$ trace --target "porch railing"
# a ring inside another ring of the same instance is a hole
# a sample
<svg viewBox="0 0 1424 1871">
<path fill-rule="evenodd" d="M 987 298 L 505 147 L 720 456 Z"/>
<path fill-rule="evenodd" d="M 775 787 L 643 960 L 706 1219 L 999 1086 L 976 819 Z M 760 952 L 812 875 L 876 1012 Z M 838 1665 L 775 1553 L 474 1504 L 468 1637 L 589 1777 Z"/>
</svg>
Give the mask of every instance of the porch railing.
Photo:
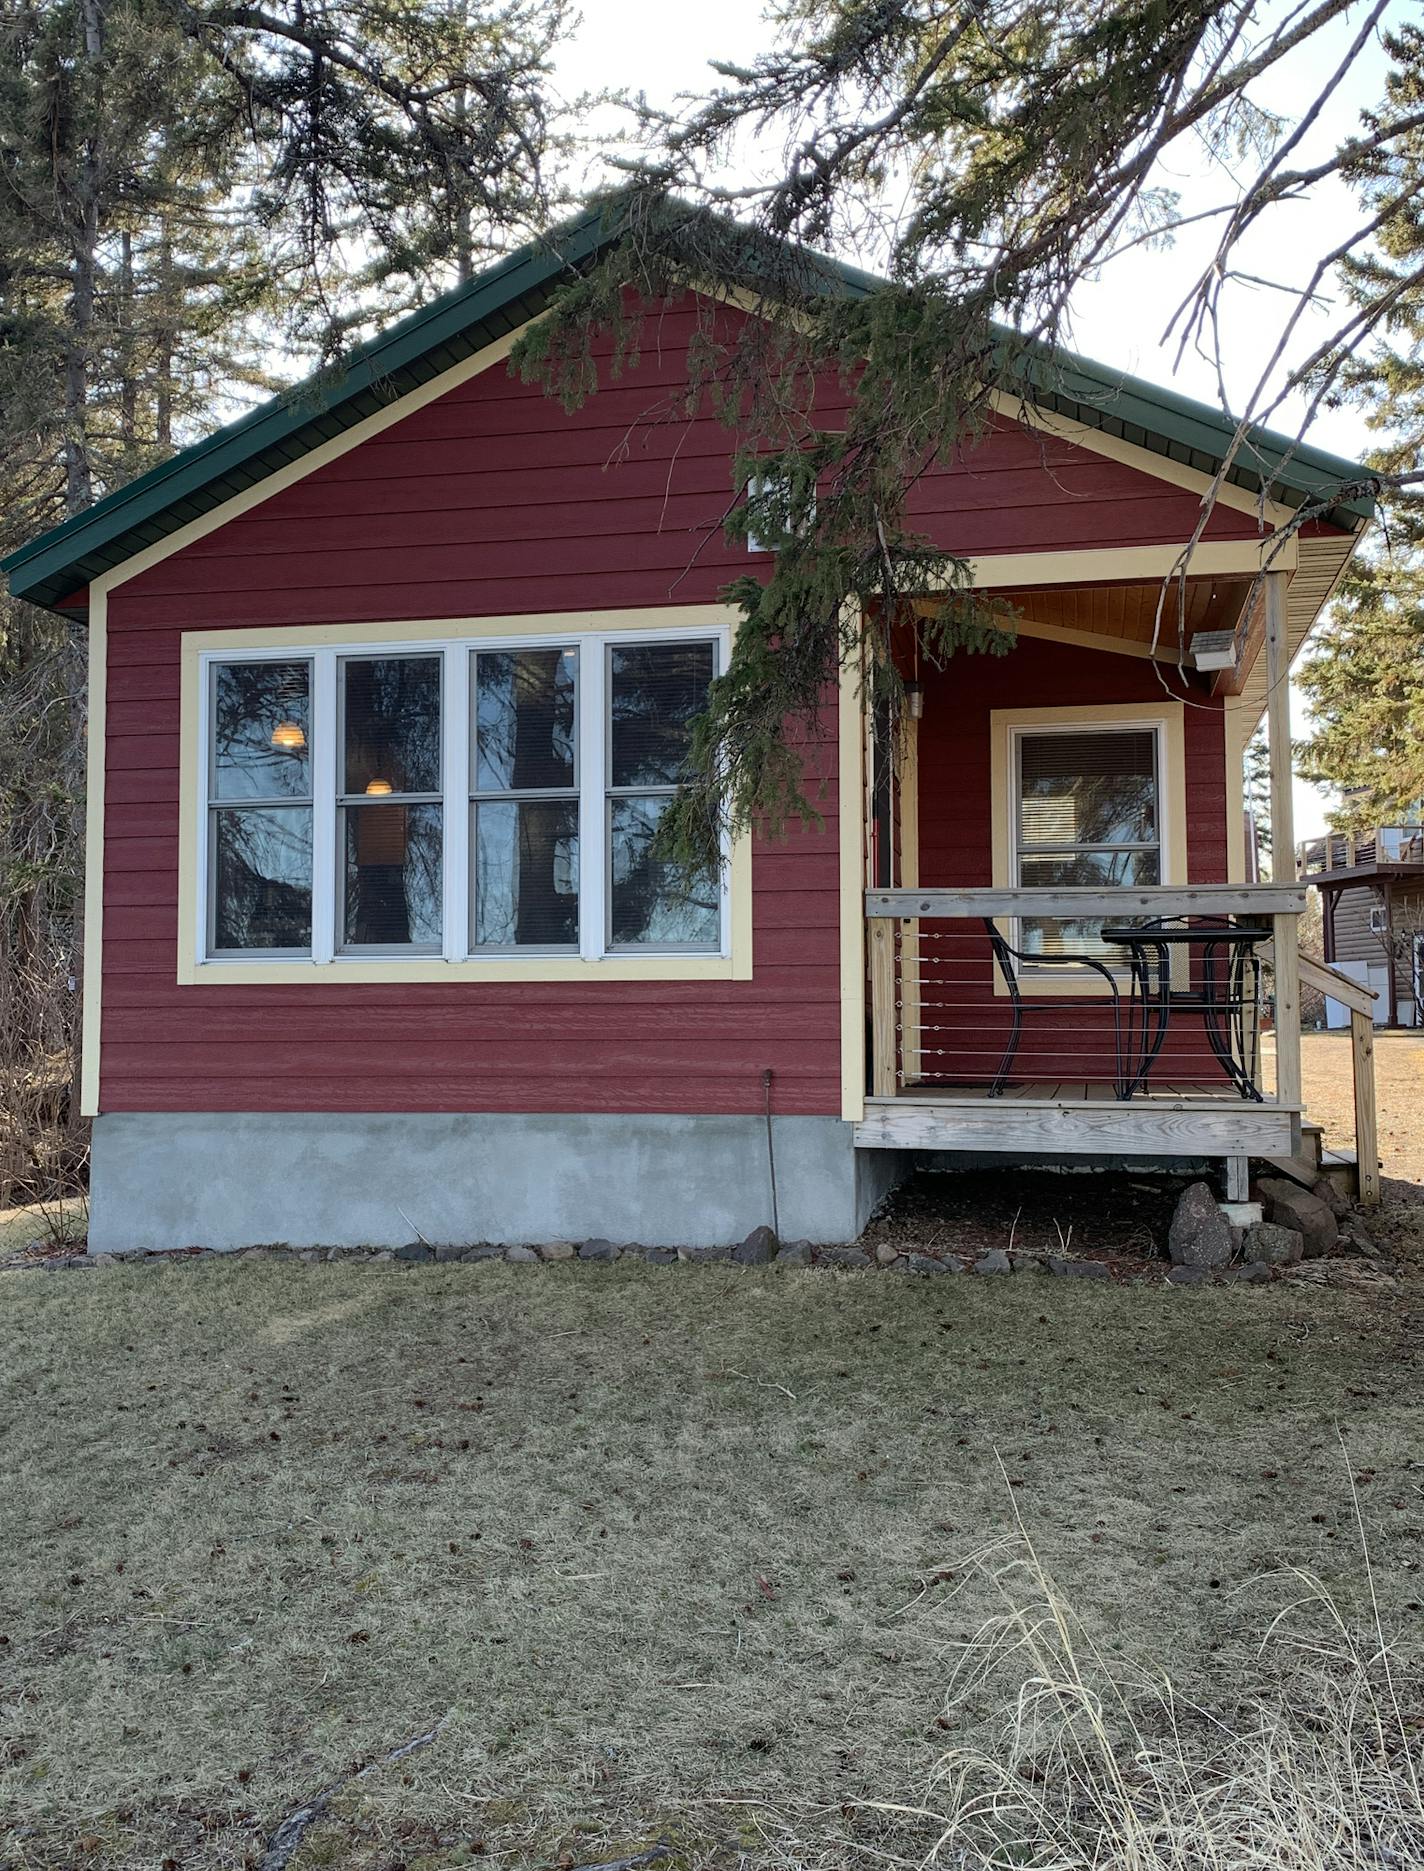
<svg viewBox="0 0 1424 1871">
<path fill-rule="evenodd" d="M 1334 832 L 1302 841 L 1296 848 L 1298 877 L 1310 879 L 1337 871 L 1379 865 L 1424 866 L 1424 824 L 1383 825 L 1356 832 Z"/>
<path fill-rule="evenodd" d="M 866 895 L 871 1010 L 870 1091 L 878 1100 L 909 1096 L 1145 1100 L 1166 1097 L 1186 1111 L 1238 1098 L 1290 1112 L 1294 1155 L 1300 1152 L 1302 980 L 1350 1008 L 1356 1142 L 1361 1198 L 1371 1206 L 1379 1197 L 1370 992 L 1299 951 L 1298 929 L 1307 891 L 1298 884 L 1186 887 L 871 890 Z M 1160 944 L 1144 971 L 1142 952 L 1120 940 L 1126 927 L 1174 924 L 1184 932 L 1175 945 Z M 1153 1050 L 1153 1002 L 1169 1016 L 1160 1043 Z M 1106 927 L 1120 935 L 1116 949 L 1102 938 Z"/>
</svg>

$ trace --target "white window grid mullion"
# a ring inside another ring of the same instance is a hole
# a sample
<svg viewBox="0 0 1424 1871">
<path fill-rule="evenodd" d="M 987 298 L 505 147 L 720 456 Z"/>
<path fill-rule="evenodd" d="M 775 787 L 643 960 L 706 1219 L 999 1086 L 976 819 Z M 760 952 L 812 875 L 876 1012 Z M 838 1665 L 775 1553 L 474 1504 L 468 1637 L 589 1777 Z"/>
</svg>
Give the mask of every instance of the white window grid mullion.
<svg viewBox="0 0 1424 1871">
<path fill-rule="evenodd" d="M 579 924 L 581 957 L 587 961 L 603 960 L 607 944 L 606 917 L 607 816 L 606 786 L 608 730 L 605 718 L 607 689 L 607 639 L 589 636 L 580 643 L 578 763 L 579 803 Z"/>
<path fill-rule="evenodd" d="M 312 758 L 313 830 L 312 958 L 316 964 L 329 964 L 335 954 L 341 893 L 338 882 L 340 855 L 337 849 L 337 796 L 340 754 L 338 727 L 336 652 L 330 648 L 316 651 L 312 658 L 312 704 L 313 754 Z"/>
<path fill-rule="evenodd" d="M 443 870 L 443 957 L 448 961 L 464 960 L 471 948 L 470 836 L 472 815 L 470 796 L 471 744 L 474 728 L 471 706 L 472 646 L 456 644 L 446 649 L 443 659 L 442 779 L 445 798 L 442 832 Z"/>
</svg>

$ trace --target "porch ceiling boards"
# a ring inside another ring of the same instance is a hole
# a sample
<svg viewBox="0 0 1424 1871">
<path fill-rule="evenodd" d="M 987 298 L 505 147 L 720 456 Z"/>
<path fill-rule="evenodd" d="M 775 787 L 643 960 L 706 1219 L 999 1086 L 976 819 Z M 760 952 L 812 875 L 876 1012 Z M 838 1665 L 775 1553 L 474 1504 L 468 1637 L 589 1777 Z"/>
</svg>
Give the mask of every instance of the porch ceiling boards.
<svg viewBox="0 0 1424 1871">
<path fill-rule="evenodd" d="M 1175 584 L 1164 599 L 1161 579 L 1127 584 L 1005 589 L 994 594 L 1013 605 L 1025 625 L 1103 639 L 1103 647 L 1132 650 L 1177 660 L 1179 626 L 1188 644 L 1199 632 L 1235 629 L 1252 585 L 1250 579 L 1202 578 L 1188 580 L 1183 600 Z M 1158 626 L 1159 604 L 1163 610 Z"/>
</svg>

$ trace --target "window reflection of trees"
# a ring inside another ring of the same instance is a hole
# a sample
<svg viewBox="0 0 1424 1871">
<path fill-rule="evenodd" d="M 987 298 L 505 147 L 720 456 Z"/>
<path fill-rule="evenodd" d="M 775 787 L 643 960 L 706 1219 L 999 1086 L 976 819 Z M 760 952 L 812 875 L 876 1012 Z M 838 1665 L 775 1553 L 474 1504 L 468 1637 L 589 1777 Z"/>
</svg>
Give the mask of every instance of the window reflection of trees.
<svg viewBox="0 0 1424 1871">
<path fill-rule="evenodd" d="M 310 950 L 312 905 L 310 718 L 310 664 L 304 661 L 241 662 L 217 665 L 211 684 L 211 745 L 213 876 L 213 946 L 218 950 Z"/>
<path fill-rule="evenodd" d="M 244 662 L 221 665 L 215 670 L 213 701 L 213 756 L 214 796 L 219 799 L 248 799 L 310 796 L 309 666 L 305 663 Z M 301 739 L 289 734 L 278 737 L 280 729 L 297 729 Z"/>
<path fill-rule="evenodd" d="M 703 643 L 616 646 L 609 654 L 609 735 L 610 938 L 615 946 L 716 947 L 720 934 L 720 878 L 715 867 L 694 871 L 664 862 L 655 851 L 656 828 L 686 770 L 692 721 L 705 705 L 708 688 L 715 672 L 715 645 Z"/>
<path fill-rule="evenodd" d="M 476 718 L 474 838 L 475 945 L 485 947 L 576 947 L 578 943 L 578 822 L 576 745 L 577 651 L 570 647 L 481 652 L 475 658 Z"/>
<path fill-rule="evenodd" d="M 1123 887 L 1161 882 L 1157 737 L 1153 730 L 1095 731 L 1025 734 L 1019 739 L 1018 884 L 1022 887 Z M 1019 938 L 1024 950 L 1049 958 L 1067 953 L 1098 955 L 1110 953 L 1098 935 L 1101 921 L 1024 918 Z"/>
<path fill-rule="evenodd" d="M 438 794 L 441 789 L 440 758 L 440 657 L 345 658 L 343 669 L 346 794 L 363 794 L 372 780 L 385 781 L 396 795 Z"/>
<path fill-rule="evenodd" d="M 703 947 L 716 946 L 720 930 L 720 880 L 715 869 L 691 873 L 660 860 L 652 849 L 659 820 L 669 801 L 666 797 L 628 797 L 614 799 L 611 810 L 612 879 L 611 936 L 614 944 Z"/>
<path fill-rule="evenodd" d="M 312 907 L 312 856 L 310 808 L 225 809 L 216 813 L 214 944 L 218 950 L 305 949 L 310 947 Z"/>
<path fill-rule="evenodd" d="M 341 799 L 344 859 L 343 944 L 352 947 L 438 947 L 441 940 L 442 870 L 441 657 L 425 655 L 343 659 L 341 669 L 344 792 Z"/>
<path fill-rule="evenodd" d="M 441 939 L 442 866 L 441 810 L 437 804 L 379 804 L 346 807 L 345 942 L 353 946 L 437 946 Z"/>
<path fill-rule="evenodd" d="M 611 743 L 610 782 L 615 789 L 675 787 L 684 778 L 692 720 L 704 708 L 713 672 L 714 646 L 709 643 L 616 646 L 610 654 L 610 721 Z"/>
</svg>

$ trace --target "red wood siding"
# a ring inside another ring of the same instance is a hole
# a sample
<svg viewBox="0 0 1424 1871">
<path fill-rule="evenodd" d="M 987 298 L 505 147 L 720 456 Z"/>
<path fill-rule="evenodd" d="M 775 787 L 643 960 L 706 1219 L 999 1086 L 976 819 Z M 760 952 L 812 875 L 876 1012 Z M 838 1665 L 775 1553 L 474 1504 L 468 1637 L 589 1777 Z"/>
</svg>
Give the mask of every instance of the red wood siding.
<svg viewBox="0 0 1424 1871">
<path fill-rule="evenodd" d="M 109 601 L 101 1108 L 108 1110 L 559 1110 L 759 1112 L 763 1068 L 774 1069 L 778 1111 L 825 1115 L 840 1111 L 838 882 L 832 721 L 816 756 L 827 782 L 825 829 L 757 848 L 754 864 L 755 979 L 743 983 L 392 986 L 176 987 L 179 633 L 193 629 L 609 609 L 712 601 L 748 558 L 722 541 L 720 519 L 730 499 L 727 438 L 710 419 L 669 418 L 684 372 L 691 313 L 669 311 L 638 371 L 607 385 L 575 416 L 495 366 L 120 587 Z M 999 422 L 956 467 L 928 478 L 916 499 L 925 526 L 950 549 L 967 554 L 1184 539 L 1196 519 L 1196 497 L 1087 451 Z M 1053 700 L 1073 683 L 1109 698 L 1146 665 L 1064 652 Z M 1002 665 L 957 664 L 947 679 L 970 698 L 979 682 L 1016 684 L 1033 645 Z M 1221 812 L 1221 764 L 1202 759 L 1203 813 Z M 965 793 L 954 816 L 987 832 L 987 803 Z M 1208 534 L 1250 533 L 1250 518 L 1220 508 Z M 943 847 L 925 868 L 965 859 L 961 882 L 979 879 L 967 853 Z"/>
<path fill-rule="evenodd" d="M 992 885 L 990 710 L 1163 701 L 1168 698 L 1149 659 L 1092 651 L 1025 637 L 1006 658 L 962 657 L 927 675 L 926 707 L 919 734 L 920 885 L 928 887 Z M 959 922 L 926 925 L 922 974 L 927 1007 L 925 1045 L 946 1048 L 949 1056 L 928 1057 L 925 1064 L 975 1083 L 992 1077 L 1009 1032 L 1009 1002 L 995 993 L 994 964 L 981 928 Z M 1184 691 L 1174 673 L 1164 667 L 1173 699 L 1183 700 L 1188 883 L 1224 882 L 1227 876 L 1224 717 L 1221 705 L 1196 689 Z M 1082 1003 L 1060 1009 L 1029 998 L 1013 1071 L 1015 1080 L 1056 1082 L 1112 1078 L 1112 1017 L 1104 1004 Z M 1204 1042 L 1200 1020 L 1186 1014 L 1174 1021 L 1153 1078 L 1159 1082 L 1206 1082 L 1218 1090 L 1225 1082 Z"/>
</svg>

